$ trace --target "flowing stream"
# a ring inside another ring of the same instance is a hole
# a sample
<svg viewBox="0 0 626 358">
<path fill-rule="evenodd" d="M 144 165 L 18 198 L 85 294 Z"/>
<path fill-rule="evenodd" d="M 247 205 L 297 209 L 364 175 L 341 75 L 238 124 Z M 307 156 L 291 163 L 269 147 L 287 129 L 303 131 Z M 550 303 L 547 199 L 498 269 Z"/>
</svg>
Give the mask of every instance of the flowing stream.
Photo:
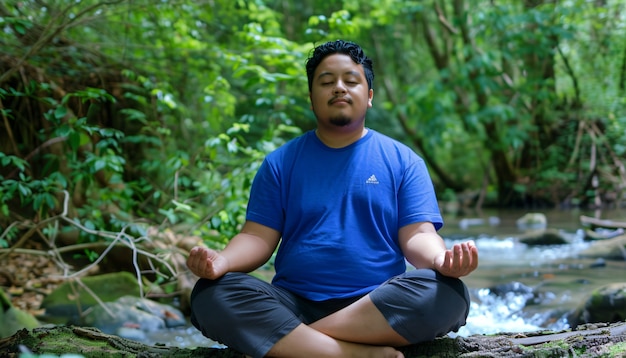
<svg viewBox="0 0 626 358">
<path fill-rule="evenodd" d="M 583 240 L 584 234 L 579 219 L 580 215 L 594 216 L 594 212 L 568 211 L 536 211 L 546 214 L 548 221 L 548 228 L 560 230 L 569 241 L 564 245 L 530 247 L 518 242 L 518 237 L 525 232 L 517 227 L 516 220 L 529 211 L 482 212 L 473 216 L 457 217 L 445 216 L 446 224 L 440 232 L 449 246 L 456 242 L 473 239 L 479 248 L 480 261 L 479 268 L 469 276 L 464 278 L 472 297 L 471 310 L 466 324 L 456 335 L 491 334 L 505 332 L 527 332 L 541 330 L 560 330 L 569 328 L 566 315 L 584 301 L 592 290 L 610 283 L 626 281 L 626 261 L 607 261 L 599 265 L 595 259 L 580 259 L 577 254 L 592 244 Z M 179 329 L 151 333 L 147 343 L 181 347 L 211 346 L 220 347 L 215 343 L 205 338 L 191 326 Z M 626 222 L 626 213 L 619 211 L 602 212 L 601 218 Z M 494 287 L 505 287 L 499 295 L 495 295 Z"/>
<path fill-rule="evenodd" d="M 447 219 L 447 226 L 440 231 L 448 244 L 468 239 L 474 239 L 479 249 L 480 263 L 476 271 L 464 279 L 472 295 L 472 305 L 467 325 L 459 331 L 458 335 L 487 334 L 502 332 L 525 332 L 541 330 L 558 330 L 570 328 L 567 319 L 567 314 L 585 301 L 592 290 L 607 284 L 626 281 L 626 261 L 602 261 L 581 258 L 577 255 L 593 243 L 584 240 L 584 231 L 579 219 L 580 215 L 594 216 L 593 212 L 565 211 L 552 211 L 544 212 L 548 220 L 548 228 L 557 229 L 566 237 L 568 244 L 549 246 L 529 246 L 519 243 L 518 237 L 525 232 L 517 227 L 516 220 L 527 212 L 505 211 L 483 217 L 485 224 L 467 227 L 463 218 Z M 626 221 L 626 213 L 617 211 L 604 212 L 600 217 L 617 221 Z M 496 296 L 491 289 L 499 285 L 516 289 Z"/>
</svg>

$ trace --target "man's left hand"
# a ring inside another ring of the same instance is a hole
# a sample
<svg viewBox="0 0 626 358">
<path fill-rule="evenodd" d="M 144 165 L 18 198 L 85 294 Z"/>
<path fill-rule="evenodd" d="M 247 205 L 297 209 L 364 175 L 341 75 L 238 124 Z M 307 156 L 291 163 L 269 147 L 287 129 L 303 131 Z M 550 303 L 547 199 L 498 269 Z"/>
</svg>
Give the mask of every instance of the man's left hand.
<svg viewBox="0 0 626 358">
<path fill-rule="evenodd" d="M 434 261 L 435 269 L 445 276 L 457 278 L 468 275 L 478 267 L 478 250 L 473 240 L 461 243 L 455 244 L 452 248 L 441 253 Z"/>
</svg>

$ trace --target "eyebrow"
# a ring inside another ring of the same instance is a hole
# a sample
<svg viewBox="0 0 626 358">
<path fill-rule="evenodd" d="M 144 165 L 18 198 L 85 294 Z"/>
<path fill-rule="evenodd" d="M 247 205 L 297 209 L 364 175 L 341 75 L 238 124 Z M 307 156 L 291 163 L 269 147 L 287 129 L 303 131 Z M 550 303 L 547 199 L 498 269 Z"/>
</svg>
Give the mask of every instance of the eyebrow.
<svg viewBox="0 0 626 358">
<path fill-rule="evenodd" d="M 353 75 L 351 76 L 361 77 L 361 74 L 357 71 L 351 70 L 343 73 L 342 75 Z M 334 76 L 335 74 L 331 72 L 325 71 L 327 72 L 323 72 L 318 75 L 317 79 L 319 79 L 325 76 Z"/>
</svg>

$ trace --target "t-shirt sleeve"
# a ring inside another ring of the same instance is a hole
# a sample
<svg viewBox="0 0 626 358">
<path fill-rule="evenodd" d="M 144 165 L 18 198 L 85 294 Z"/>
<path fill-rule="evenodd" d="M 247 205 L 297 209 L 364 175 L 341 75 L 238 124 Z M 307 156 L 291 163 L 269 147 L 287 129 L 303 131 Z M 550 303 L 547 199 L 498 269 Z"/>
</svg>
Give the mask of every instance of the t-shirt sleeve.
<svg viewBox="0 0 626 358">
<path fill-rule="evenodd" d="M 443 220 L 439 208 L 432 181 L 424 161 L 417 156 L 408 166 L 405 171 L 398 194 L 398 222 L 399 228 L 411 224 L 419 222 L 432 222 L 438 231 L 443 225 Z"/>
<path fill-rule="evenodd" d="M 255 222 L 269 227 L 282 233 L 284 224 L 284 214 L 281 203 L 281 195 L 280 176 L 278 171 L 266 158 L 263 162 L 254 178 L 250 192 L 250 198 L 248 204 L 246 218 L 249 221 Z"/>
</svg>

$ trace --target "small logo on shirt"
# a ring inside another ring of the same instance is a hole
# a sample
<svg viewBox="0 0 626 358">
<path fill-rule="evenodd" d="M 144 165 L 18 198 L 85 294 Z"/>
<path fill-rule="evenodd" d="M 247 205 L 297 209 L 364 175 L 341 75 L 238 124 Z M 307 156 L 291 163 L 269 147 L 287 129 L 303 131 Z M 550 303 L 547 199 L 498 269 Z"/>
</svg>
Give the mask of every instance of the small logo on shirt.
<svg viewBox="0 0 626 358">
<path fill-rule="evenodd" d="M 371 175 L 366 181 L 366 184 L 379 184 L 379 182 L 376 177 L 375 175 Z"/>
</svg>

